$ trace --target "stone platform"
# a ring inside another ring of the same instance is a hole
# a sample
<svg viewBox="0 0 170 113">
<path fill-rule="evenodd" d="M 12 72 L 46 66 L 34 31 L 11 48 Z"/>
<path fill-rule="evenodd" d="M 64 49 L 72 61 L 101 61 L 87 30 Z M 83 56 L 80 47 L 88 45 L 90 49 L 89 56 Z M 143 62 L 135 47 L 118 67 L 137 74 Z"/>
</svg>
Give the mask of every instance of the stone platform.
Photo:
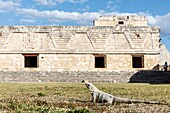
<svg viewBox="0 0 170 113">
<path fill-rule="evenodd" d="M 132 76 L 131 77 L 129 81 L 131 83 L 143 83 L 158 84 L 170 84 L 170 71 L 166 72 L 162 71 L 139 71 Z"/>
<path fill-rule="evenodd" d="M 81 81 L 86 79 L 92 82 L 102 82 L 121 83 L 128 83 L 126 82 L 133 83 L 157 83 L 170 83 L 170 72 L 156 71 L 88 71 L 66 71 L 62 72 L 56 71 L 31 71 L 23 70 L 13 71 L 9 71 L 1 70 L 0 73 L 0 81 L 3 82 L 81 82 Z"/>
</svg>

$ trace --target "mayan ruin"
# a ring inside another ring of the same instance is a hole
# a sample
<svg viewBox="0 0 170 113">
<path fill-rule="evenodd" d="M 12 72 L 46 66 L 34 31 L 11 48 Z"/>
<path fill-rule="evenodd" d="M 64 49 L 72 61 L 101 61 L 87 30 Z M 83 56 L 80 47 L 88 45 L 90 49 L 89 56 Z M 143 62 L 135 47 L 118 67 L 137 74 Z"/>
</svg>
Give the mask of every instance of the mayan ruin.
<svg viewBox="0 0 170 113">
<path fill-rule="evenodd" d="M 0 26 L 0 70 L 13 71 L 41 72 L 45 71 L 50 72 L 54 71 L 57 72 L 62 72 L 67 74 L 73 72 L 80 72 L 88 74 L 92 72 L 103 72 L 109 73 L 113 71 L 123 71 L 128 72 L 132 71 L 134 72 L 140 70 L 151 70 L 159 64 L 160 64 L 160 28 L 157 26 L 148 26 L 146 18 L 143 16 L 102 16 L 94 21 L 94 26 Z M 1 80 L 8 80 L 8 77 L 2 77 Z M 36 81 L 40 80 L 36 77 Z"/>
<path fill-rule="evenodd" d="M 0 113 L 170 113 L 170 0 L 114 0 L 0 0 Z"/>
</svg>

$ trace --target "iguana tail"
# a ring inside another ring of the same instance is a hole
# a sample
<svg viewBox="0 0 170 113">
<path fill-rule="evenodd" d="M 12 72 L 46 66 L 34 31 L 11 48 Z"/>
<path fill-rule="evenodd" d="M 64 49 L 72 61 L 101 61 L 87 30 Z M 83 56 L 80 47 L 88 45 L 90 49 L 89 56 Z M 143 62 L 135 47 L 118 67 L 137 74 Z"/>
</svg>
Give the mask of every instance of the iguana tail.
<svg viewBox="0 0 170 113">
<path fill-rule="evenodd" d="M 114 103 L 139 103 L 152 104 L 156 104 L 167 105 L 167 103 L 165 103 L 154 101 L 150 101 L 140 100 L 126 99 L 127 98 L 114 97 L 113 102 Z"/>
</svg>

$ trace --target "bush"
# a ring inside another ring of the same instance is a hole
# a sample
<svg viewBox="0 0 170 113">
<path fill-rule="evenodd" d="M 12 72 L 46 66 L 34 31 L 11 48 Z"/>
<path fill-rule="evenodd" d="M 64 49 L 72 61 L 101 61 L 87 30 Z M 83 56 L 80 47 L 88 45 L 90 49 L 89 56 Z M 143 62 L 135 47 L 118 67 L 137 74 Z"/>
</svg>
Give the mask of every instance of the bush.
<svg viewBox="0 0 170 113">
<path fill-rule="evenodd" d="M 86 108 L 84 108 L 82 109 L 70 110 L 65 113 L 90 113 L 90 110 Z"/>
<path fill-rule="evenodd" d="M 36 94 L 39 96 L 37 97 L 41 97 L 46 96 L 44 93 L 40 92 Z"/>
</svg>

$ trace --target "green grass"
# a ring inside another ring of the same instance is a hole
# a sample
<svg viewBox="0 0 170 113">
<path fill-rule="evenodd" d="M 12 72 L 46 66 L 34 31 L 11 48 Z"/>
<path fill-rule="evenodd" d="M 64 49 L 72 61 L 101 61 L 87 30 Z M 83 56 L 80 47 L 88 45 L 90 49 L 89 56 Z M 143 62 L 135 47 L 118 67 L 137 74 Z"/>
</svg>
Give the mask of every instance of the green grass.
<svg viewBox="0 0 170 113">
<path fill-rule="evenodd" d="M 136 109 L 137 108 L 132 108 L 127 104 L 114 105 L 110 106 L 101 104 L 97 104 L 93 103 L 90 102 L 91 98 L 90 92 L 87 89 L 84 84 L 78 83 L 0 83 L 0 111 L 17 112 L 40 112 L 45 113 L 52 112 L 64 113 L 62 112 L 69 113 L 82 113 L 97 112 L 101 112 L 105 111 L 110 112 L 114 111 L 115 112 L 119 112 L 123 110 L 130 112 L 136 112 Z M 101 90 L 116 96 L 133 99 L 144 100 L 156 101 L 170 103 L 170 85 L 161 85 L 139 84 L 132 84 L 124 83 L 120 84 L 110 83 L 95 83 L 96 87 L 97 87 Z M 152 105 L 149 107 L 153 107 L 153 111 L 157 106 L 161 110 L 165 110 L 169 109 L 169 106 L 164 106 Z M 148 106 L 143 105 L 143 109 Z M 134 105 L 137 106 L 138 104 Z"/>
</svg>

